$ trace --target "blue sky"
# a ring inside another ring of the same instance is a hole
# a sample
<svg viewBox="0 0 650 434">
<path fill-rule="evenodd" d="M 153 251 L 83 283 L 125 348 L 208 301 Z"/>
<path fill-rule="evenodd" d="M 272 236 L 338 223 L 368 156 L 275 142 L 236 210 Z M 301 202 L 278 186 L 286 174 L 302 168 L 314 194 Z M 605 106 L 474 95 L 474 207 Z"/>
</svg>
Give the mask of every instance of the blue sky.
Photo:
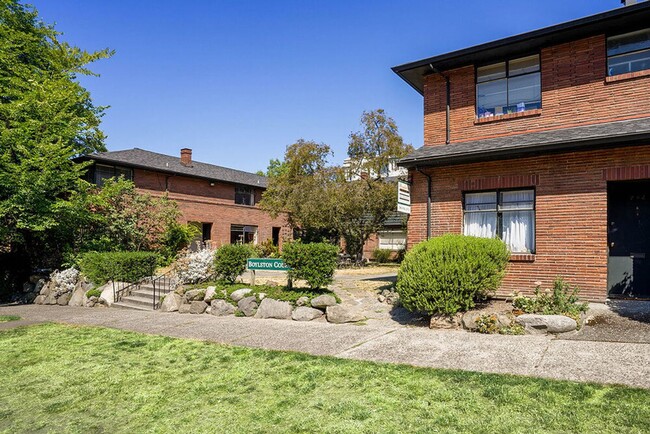
<svg viewBox="0 0 650 434">
<path fill-rule="evenodd" d="M 301 138 L 327 143 L 334 151 L 333 163 L 343 161 L 350 132 L 358 129 L 362 111 L 383 108 L 395 119 L 405 140 L 417 147 L 422 144 L 422 97 L 391 71 L 392 66 L 620 7 L 619 0 L 532 0 L 383 1 L 303 1 L 31 0 L 43 19 L 63 33 L 62 39 L 84 49 L 95 50 L 107 47 L 117 50 L 115 56 L 92 66 L 102 77 L 81 79 L 98 105 L 110 105 L 102 123 L 109 151 L 136 147 L 177 156 L 181 147 L 192 147 L 195 160 L 251 171 L 265 169 L 270 158 L 282 157 L 286 146 Z"/>
</svg>

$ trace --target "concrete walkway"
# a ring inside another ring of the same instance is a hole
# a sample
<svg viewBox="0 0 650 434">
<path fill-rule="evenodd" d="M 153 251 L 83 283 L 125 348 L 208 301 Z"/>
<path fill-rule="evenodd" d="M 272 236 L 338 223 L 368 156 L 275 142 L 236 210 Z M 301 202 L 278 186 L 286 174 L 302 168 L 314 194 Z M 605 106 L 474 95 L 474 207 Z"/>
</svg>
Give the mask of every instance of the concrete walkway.
<svg viewBox="0 0 650 434">
<path fill-rule="evenodd" d="M 96 309 L 53 306 L 24 305 L 0 307 L 0 315 L 18 315 L 28 324 L 41 321 L 108 327 L 151 334 L 203 340 L 227 344 L 269 349 L 297 351 L 317 355 L 327 355 L 345 358 L 407 364 L 416 366 L 514 374 L 568 380 L 628 385 L 650 389 L 650 344 L 560 340 L 545 336 L 519 336 L 485 335 L 460 331 L 432 330 L 414 327 L 390 326 L 383 323 L 363 325 L 335 325 L 320 321 L 304 323 L 291 321 L 165 313 L 104 308 Z M 3 329 L 20 325 L 23 321 L 6 324 Z"/>
</svg>

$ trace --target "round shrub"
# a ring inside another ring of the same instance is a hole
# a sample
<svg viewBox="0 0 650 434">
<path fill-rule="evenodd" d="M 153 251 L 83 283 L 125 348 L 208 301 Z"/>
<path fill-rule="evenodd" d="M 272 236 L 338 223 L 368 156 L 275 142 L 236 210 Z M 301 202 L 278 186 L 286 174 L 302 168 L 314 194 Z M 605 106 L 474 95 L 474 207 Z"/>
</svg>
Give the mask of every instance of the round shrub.
<svg viewBox="0 0 650 434">
<path fill-rule="evenodd" d="M 391 250 L 385 249 L 378 249 L 380 248 L 373 250 L 373 259 L 378 263 L 386 263 L 390 261 L 391 254 Z"/>
<path fill-rule="evenodd" d="M 457 235 L 445 235 L 418 244 L 406 254 L 398 272 L 397 289 L 402 303 L 408 310 L 425 312 L 431 314 L 438 313 L 452 315 L 460 311 L 468 310 L 474 307 L 476 300 L 484 298 L 491 292 L 498 288 L 502 280 L 509 257 L 507 246 L 500 240 Z"/>
<path fill-rule="evenodd" d="M 339 248 L 334 245 L 326 243 L 312 243 L 304 244 L 298 240 L 294 242 L 285 243 L 282 252 L 282 258 L 286 264 L 291 268 L 288 272 L 289 279 L 305 280 L 312 289 L 321 288 L 332 282 L 332 278 L 337 265 Z"/>
<path fill-rule="evenodd" d="M 255 251 L 252 246 L 244 244 L 226 244 L 217 249 L 214 262 L 216 275 L 225 280 L 231 282 L 235 282 L 236 278 L 244 272 L 246 268 L 247 259 L 251 257 L 255 256 Z"/>
</svg>

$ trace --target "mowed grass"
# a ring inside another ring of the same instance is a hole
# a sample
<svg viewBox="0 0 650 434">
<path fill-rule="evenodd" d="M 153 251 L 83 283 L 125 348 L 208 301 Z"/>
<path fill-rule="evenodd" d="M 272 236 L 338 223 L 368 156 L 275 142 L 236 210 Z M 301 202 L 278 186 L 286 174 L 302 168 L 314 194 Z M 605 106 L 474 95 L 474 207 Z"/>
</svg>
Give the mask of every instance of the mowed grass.
<svg viewBox="0 0 650 434">
<path fill-rule="evenodd" d="M 152 336 L 109 329 L 47 324 L 0 331 L 0 432 L 91 432 L 256 433 L 282 432 L 419 433 L 445 432 L 498 433 L 565 432 L 588 433 L 640 433 L 650 431 L 650 391 L 645 390 L 517 377 L 418 368 L 218 345 L 204 342 Z"/>
<path fill-rule="evenodd" d="M 0 323 L 13 321 L 17 321 L 21 319 L 19 316 L 11 315 L 0 315 Z"/>
</svg>

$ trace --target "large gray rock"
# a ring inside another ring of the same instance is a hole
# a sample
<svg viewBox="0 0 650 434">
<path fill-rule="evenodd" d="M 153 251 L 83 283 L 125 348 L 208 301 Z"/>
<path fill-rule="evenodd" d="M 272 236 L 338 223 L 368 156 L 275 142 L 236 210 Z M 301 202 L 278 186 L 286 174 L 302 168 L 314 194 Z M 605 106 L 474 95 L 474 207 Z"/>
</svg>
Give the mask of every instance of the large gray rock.
<svg viewBox="0 0 650 434">
<path fill-rule="evenodd" d="M 102 292 L 101 293 L 99 300 L 100 303 L 109 307 L 114 303 L 115 296 L 113 284 L 109 282 L 104 285 L 96 289 Z"/>
<path fill-rule="evenodd" d="M 555 333 L 562 333 L 576 330 L 577 324 L 574 319 L 561 315 L 550 315 L 528 314 L 524 314 L 517 317 L 516 320 L 517 324 L 524 326 L 526 333 L 532 334 Z"/>
<path fill-rule="evenodd" d="M 57 298 L 57 304 L 63 306 L 69 305 L 68 304 L 72 296 L 72 292 L 68 292 L 61 295 Z"/>
<path fill-rule="evenodd" d="M 316 308 L 323 309 L 327 308 L 329 306 L 333 306 L 337 304 L 335 297 L 325 294 L 317 297 L 311 300 L 311 303 L 312 307 Z"/>
<path fill-rule="evenodd" d="M 268 318 L 283 319 L 287 319 L 291 318 L 292 314 L 292 307 L 290 303 L 269 298 L 264 298 L 261 302 L 259 306 L 255 315 L 255 318 L 259 318 L 264 319 Z"/>
<path fill-rule="evenodd" d="M 224 316 L 233 315 L 236 309 L 233 305 L 224 300 L 220 299 L 212 300 L 211 307 L 211 314 L 215 316 Z"/>
<path fill-rule="evenodd" d="M 305 306 L 299 306 L 293 311 L 292 315 L 292 319 L 296 321 L 309 321 L 320 318 L 324 315 L 323 311 L 318 309 Z"/>
<path fill-rule="evenodd" d="M 453 316 L 441 314 L 435 314 L 431 316 L 429 325 L 430 329 L 455 329 L 460 327 L 461 321 L 461 315 L 459 314 L 453 315 Z"/>
<path fill-rule="evenodd" d="M 192 301 L 190 304 L 190 308 L 189 313 L 192 314 L 203 314 L 207 308 L 208 304 L 201 300 L 202 301 Z"/>
<path fill-rule="evenodd" d="M 332 306 L 327 306 L 326 310 L 327 320 L 329 322 L 339 324 L 343 323 L 356 322 L 362 321 L 366 319 L 364 315 L 357 311 L 351 308 L 346 307 L 339 305 L 334 305 Z"/>
<path fill-rule="evenodd" d="M 233 292 L 230 296 L 230 297 L 233 301 L 238 302 L 252 292 L 252 289 L 248 288 L 242 288 Z"/>
<path fill-rule="evenodd" d="M 25 282 L 23 285 L 23 292 L 26 293 L 34 291 L 36 286 L 34 283 L 29 282 Z"/>
<path fill-rule="evenodd" d="M 176 293 L 172 292 L 167 294 L 161 304 L 160 309 L 161 312 L 174 312 L 179 310 L 179 308 L 183 303 L 182 297 Z"/>
<path fill-rule="evenodd" d="M 310 304 L 310 300 L 309 297 L 303 296 L 299 298 L 298 298 L 296 302 L 296 305 L 300 307 L 301 306 L 306 306 Z"/>
<path fill-rule="evenodd" d="M 213 297 L 216 291 L 216 287 L 212 286 L 209 286 L 205 291 L 204 299 L 203 299 L 206 303 L 210 304 Z"/>
<path fill-rule="evenodd" d="M 47 282 L 41 289 L 39 293 L 41 295 L 48 296 L 52 290 L 53 285 L 52 285 L 51 281 L 49 282 Z"/>
<path fill-rule="evenodd" d="M 70 300 L 68 304 L 74 307 L 80 307 L 84 306 L 84 301 L 86 290 L 81 280 L 76 285 L 74 289 Z"/>
<path fill-rule="evenodd" d="M 54 291 L 50 291 L 48 295 L 46 297 L 43 304 L 50 305 L 54 305 L 57 303 L 57 299 Z"/>
<path fill-rule="evenodd" d="M 45 295 L 39 295 L 35 298 L 34 303 L 35 304 L 41 305 L 44 304 L 46 297 Z"/>
<path fill-rule="evenodd" d="M 181 304 L 179 307 L 178 312 L 181 314 L 186 314 L 190 313 L 191 304 Z"/>
<path fill-rule="evenodd" d="M 496 315 L 497 323 L 497 327 L 500 328 L 507 327 L 511 325 L 512 321 L 508 316 L 502 313 L 497 313 L 475 312 L 470 311 L 463 314 L 461 318 L 462 327 L 468 330 L 477 330 L 477 320 L 483 315 Z"/>
<path fill-rule="evenodd" d="M 255 296 L 248 296 L 250 297 L 245 297 L 239 300 L 238 304 L 238 308 L 245 316 L 249 317 L 254 315 L 257 309 L 258 305 Z"/>
<path fill-rule="evenodd" d="M 192 289 L 194 290 L 189 290 L 185 292 L 184 296 L 187 301 L 188 302 L 199 301 L 203 301 L 204 296 L 205 294 L 204 289 Z"/>
</svg>

